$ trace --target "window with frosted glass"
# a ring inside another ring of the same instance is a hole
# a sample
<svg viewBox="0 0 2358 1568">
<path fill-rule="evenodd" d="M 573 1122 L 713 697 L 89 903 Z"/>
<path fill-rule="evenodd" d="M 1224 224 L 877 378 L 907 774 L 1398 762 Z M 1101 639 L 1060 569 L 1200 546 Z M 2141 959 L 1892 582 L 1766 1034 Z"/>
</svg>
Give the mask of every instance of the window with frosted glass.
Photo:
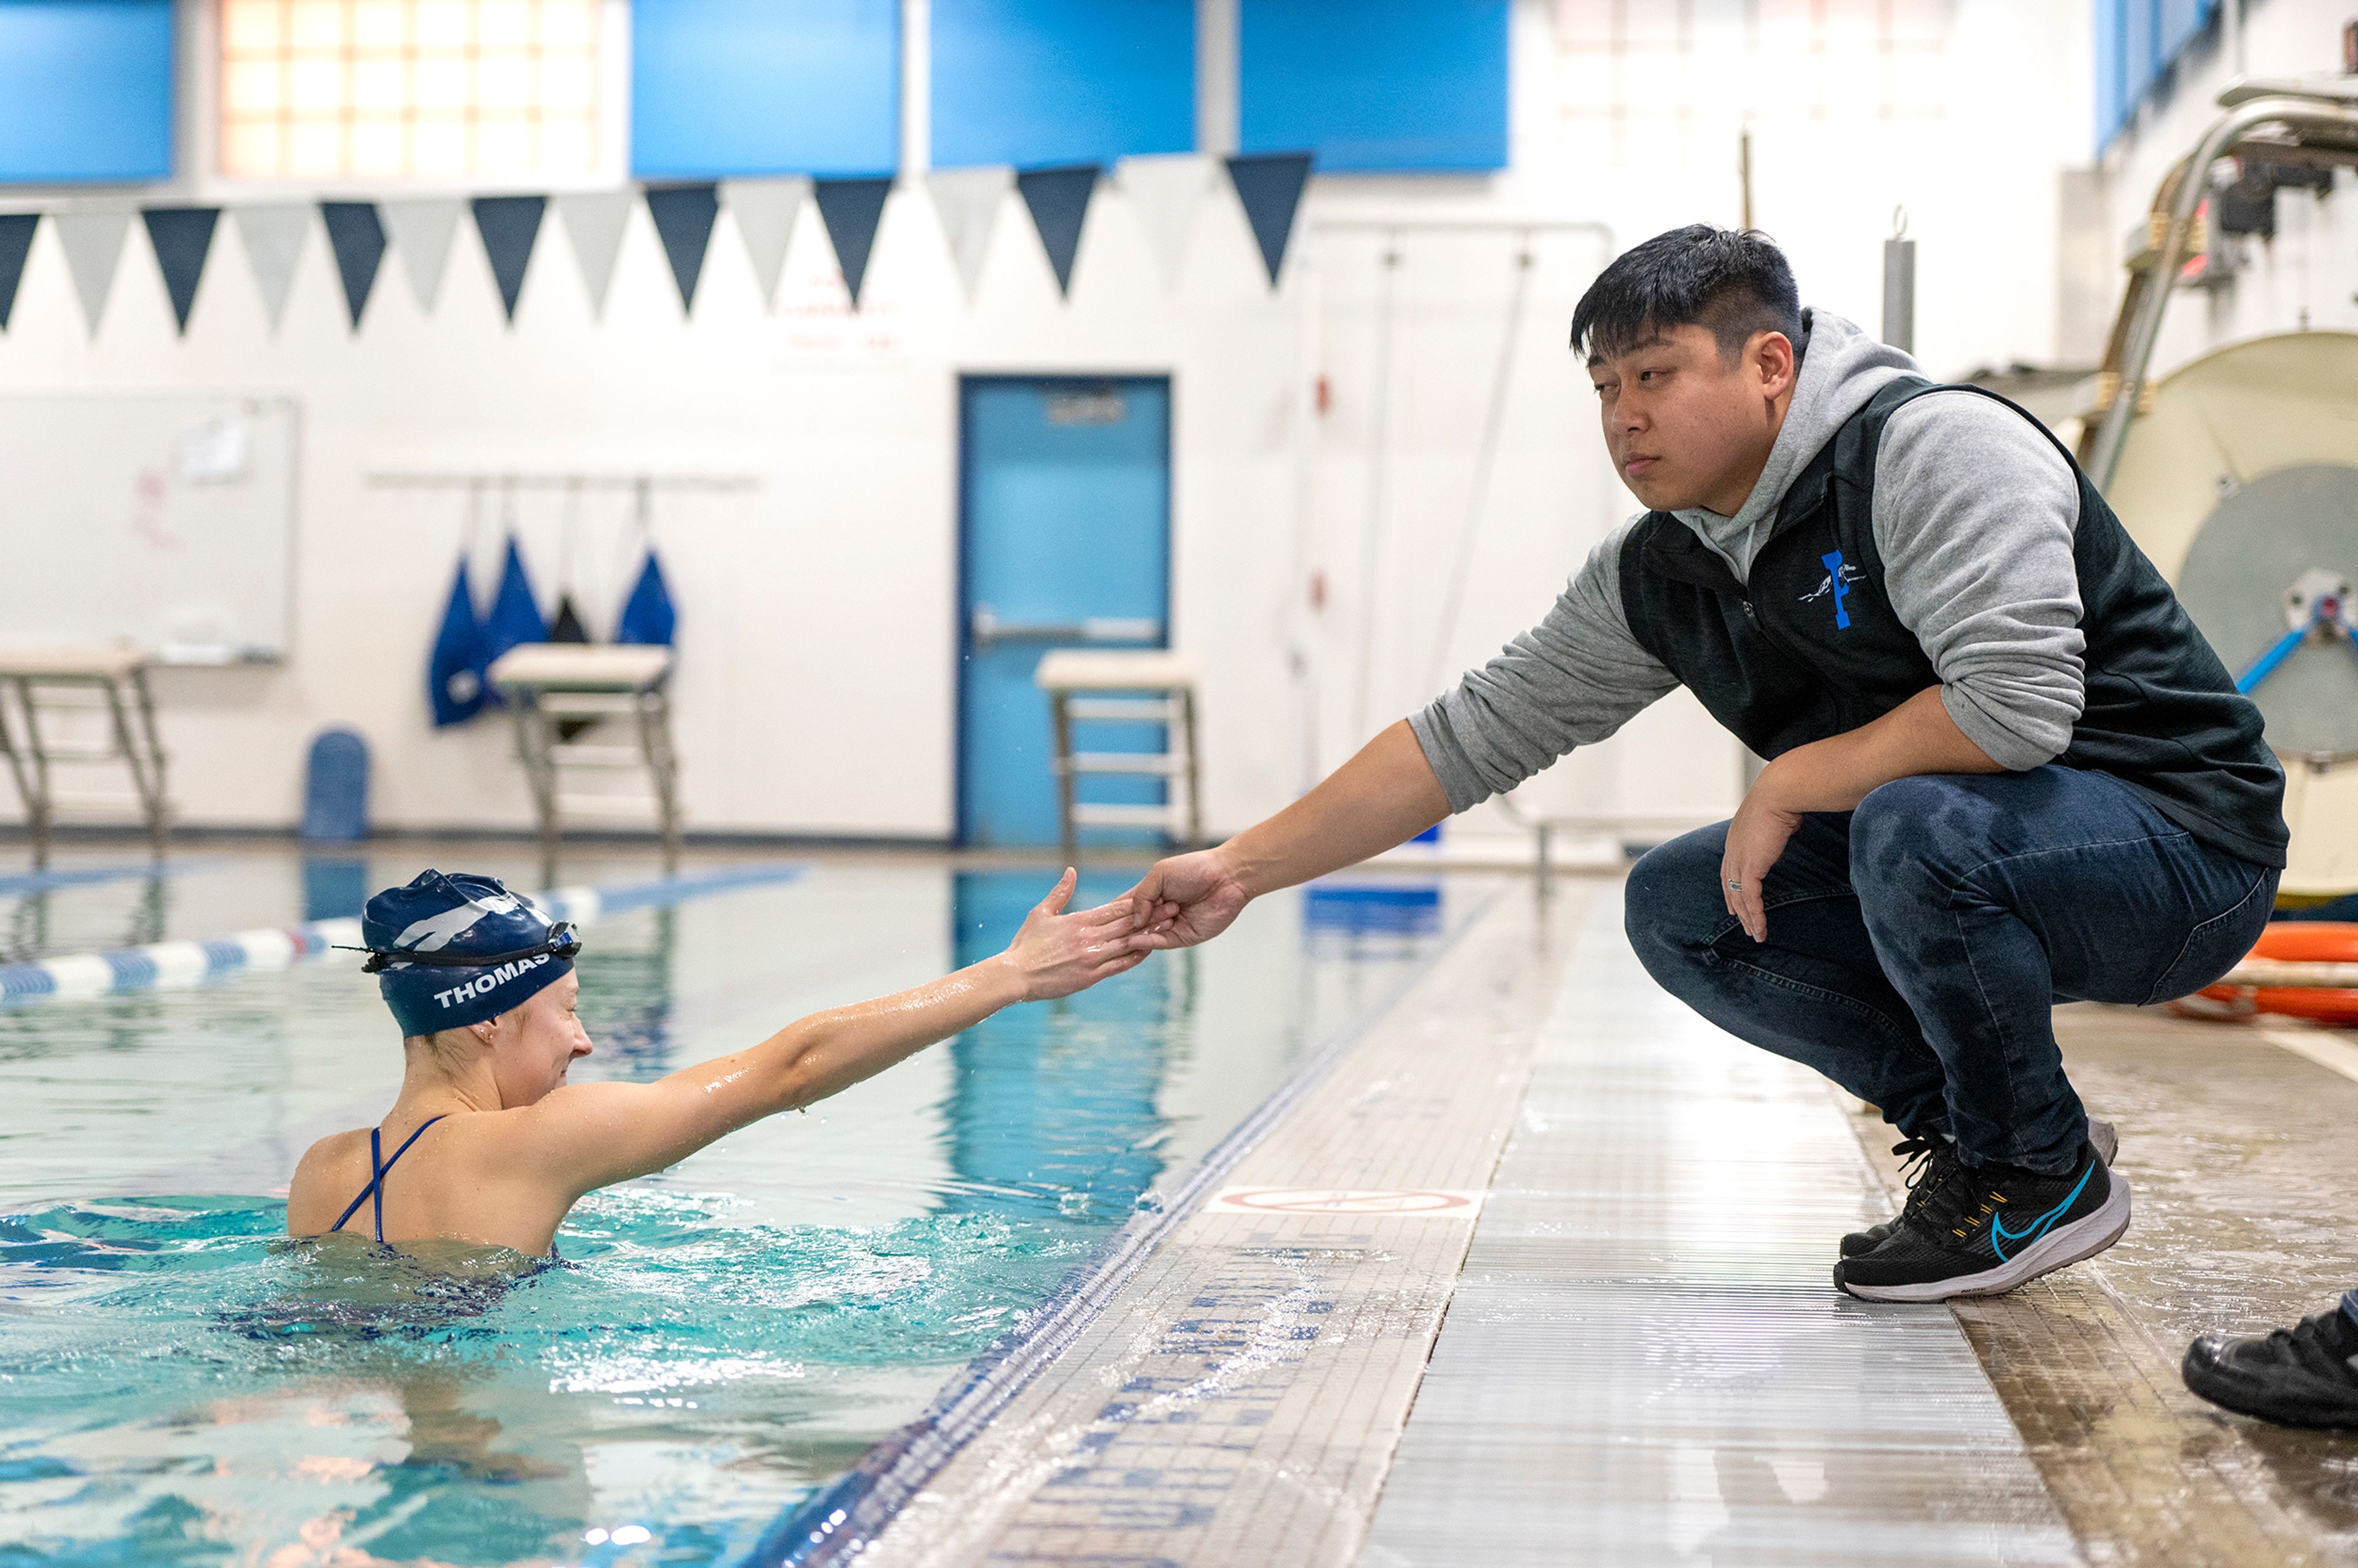
<svg viewBox="0 0 2358 1568">
<path fill-rule="evenodd" d="M 581 175 L 594 170 L 600 138 L 600 0 L 222 0 L 222 170 L 233 177 L 311 178 L 344 177 L 501 178 Z"/>
</svg>

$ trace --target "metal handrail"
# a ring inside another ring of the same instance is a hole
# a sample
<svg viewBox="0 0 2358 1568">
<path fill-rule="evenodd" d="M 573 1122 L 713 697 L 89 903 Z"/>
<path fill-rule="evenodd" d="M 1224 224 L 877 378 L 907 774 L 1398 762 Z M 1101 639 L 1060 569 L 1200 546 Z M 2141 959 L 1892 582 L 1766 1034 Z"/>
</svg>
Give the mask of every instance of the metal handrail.
<svg viewBox="0 0 2358 1568">
<path fill-rule="evenodd" d="M 2358 138 L 2358 111 L 2322 98 L 2302 98 L 2282 92 L 2236 102 L 2210 127 L 2189 157 L 2172 169 L 2155 202 L 2169 199 L 2169 220 L 2150 266 L 2133 280 L 2123 308 L 2129 317 L 2119 341 L 2119 355 L 2109 399 L 2086 454 L 2085 468 L 2100 489 L 2109 489 L 2125 446 L 2128 425 L 2135 416 L 2178 270 L 2184 261 L 2194 216 L 2209 189 L 2208 170 L 2221 158 L 2233 155 L 2254 129 L 2269 124 L 2283 125 L 2298 135 L 2302 129 L 2332 129 Z M 2358 166 L 2358 146 L 2320 149 Z"/>
</svg>

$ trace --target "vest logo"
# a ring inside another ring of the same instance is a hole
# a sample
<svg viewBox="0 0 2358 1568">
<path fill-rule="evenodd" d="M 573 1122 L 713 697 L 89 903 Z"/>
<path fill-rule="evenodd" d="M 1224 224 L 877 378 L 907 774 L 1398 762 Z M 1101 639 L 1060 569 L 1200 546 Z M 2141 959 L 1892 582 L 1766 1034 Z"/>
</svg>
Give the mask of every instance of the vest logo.
<svg viewBox="0 0 2358 1568">
<path fill-rule="evenodd" d="M 1835 550 L 1820 557 L 1828 574 L 1816 589 L 1800 597 L 1797 602 L 1809 603 L 1832 595 L 1834 606 L 1834 623 L 1837 630 L 1847 630 L 1851 624 L 1851 618 L 1846 608 L 1846 596 L 1852 585 L 1863 579 L 1857 568 L 1844 563 L 1841 550 Z"/>
</svg>

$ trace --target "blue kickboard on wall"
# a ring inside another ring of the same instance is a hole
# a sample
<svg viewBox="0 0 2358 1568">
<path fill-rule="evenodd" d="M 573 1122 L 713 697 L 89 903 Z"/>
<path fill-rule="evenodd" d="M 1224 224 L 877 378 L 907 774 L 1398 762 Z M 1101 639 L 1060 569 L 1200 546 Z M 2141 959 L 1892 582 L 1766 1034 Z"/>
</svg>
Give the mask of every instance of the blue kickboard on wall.
<svg viewBox="0 0 2358 1568">
<path fill-rule="evenodd" d="M 1443 889 L 1438 880 L 1367 881 L 1329 878 L 1313 881 L 1305 890 L 1303 910 L 1304 924 L 1312 929 L 1361 933 L 1427 934 L 1440 930 L 1443 924 Z"/>
<path fill-rule="evenodd" d="M 368 751 L 363 738 L 350 729 L 331 729 L 319 734 L 310 747 L 307 770 L 305 808 L 300 837 L 307 842 L 356 842 L 367 838 Z"/>
</svg>

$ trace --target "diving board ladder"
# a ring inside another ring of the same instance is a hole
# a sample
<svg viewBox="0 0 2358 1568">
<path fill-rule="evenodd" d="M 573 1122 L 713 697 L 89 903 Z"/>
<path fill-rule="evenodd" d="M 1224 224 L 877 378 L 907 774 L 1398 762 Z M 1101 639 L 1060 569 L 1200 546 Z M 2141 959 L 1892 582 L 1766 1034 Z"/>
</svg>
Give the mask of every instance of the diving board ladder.
<svg viewBox="0 0 2358 1568">
<path fill-rule="evenodd" d="M 0 704 L 0 747 L 24 804 L 34 866 L 47 866 L 49 836 L 59 806 L 114 808 L 133 805 L 159 860 L 165 853 L 170 810 L 165 785 L 166 763 L 146 676 L 147 656 L 127 643 L 73 647 L 0 649 L 0 684 L 14 694 L 14 716 Z M 54 766 L 120 762 L 129 774 L 131 793 L 59 792 L 51 775 Z M 103 715 L 99 736 L 70 739 L 77 716 Z"/>
<path fill-rule="evenodd" d="M 1054 753 L 1050 763 L 1057 784 L 1063 854 L 1069 864 L 1077 860 L 1076 831 L 1084 826 L 1157 829 L 1177 844 L 1191 845 L 1202 838 L 1196 716 L 1197 667 L 1191 658 L 1162 650 L 1109 651 L 1061 649 L 1042 657 L 1034 680 L 1051 699 Z M 1073 727 L 1087 722 L 1151 723 L 1163 726 L 1166 750 L 1160 752 L 1076 752 Z M 1155 777 L 1164 782 L 1164 801 L 1160 806 L 1079 802 L 1076 785 L 1081 775 Z"/>
</svg>

